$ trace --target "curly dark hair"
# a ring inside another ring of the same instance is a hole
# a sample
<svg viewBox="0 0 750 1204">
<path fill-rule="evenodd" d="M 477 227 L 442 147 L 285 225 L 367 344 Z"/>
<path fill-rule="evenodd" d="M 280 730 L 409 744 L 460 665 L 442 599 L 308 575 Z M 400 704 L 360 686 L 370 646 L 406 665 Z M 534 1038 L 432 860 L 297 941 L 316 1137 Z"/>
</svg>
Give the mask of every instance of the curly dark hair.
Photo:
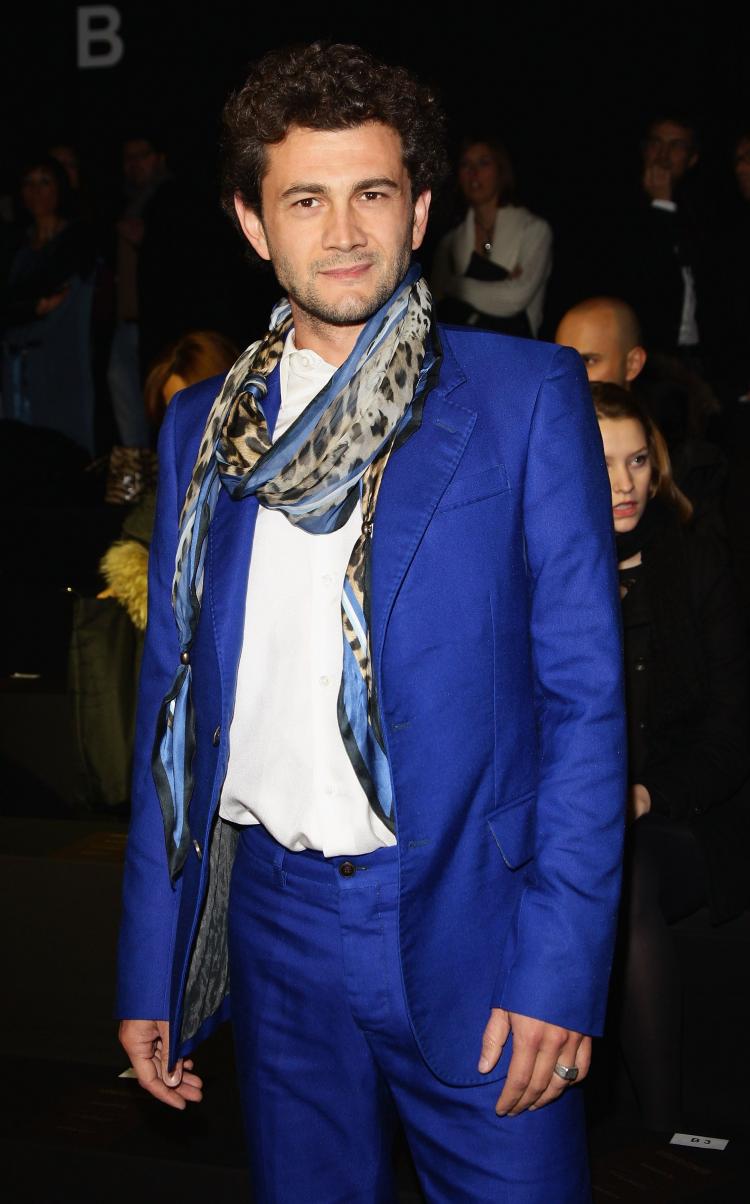
<svg viewBox="0 0 750 1204">
<path fill-rule="evenodd" d="M 223 113 L 222 166 L 222 206 L 235 223 L 234 196 L 239 195 L 245 205 L 261 213 L 261 184 L 265 169 L 266 146 L 281 142 L 293 125 L 319 130 L 344 130 L 375 120 L 391 127 L 401 136 L 404 163 L 410 178 L 413 197 L 439 184 L 447 170 L 443 141 L 444 117 L 433 91 L 413 78 L 405 69 L 386 65 L 356 45 L 317 43 L 271 51 L 258 61 L 243 87 L 229 97 Z"/>
</svg>

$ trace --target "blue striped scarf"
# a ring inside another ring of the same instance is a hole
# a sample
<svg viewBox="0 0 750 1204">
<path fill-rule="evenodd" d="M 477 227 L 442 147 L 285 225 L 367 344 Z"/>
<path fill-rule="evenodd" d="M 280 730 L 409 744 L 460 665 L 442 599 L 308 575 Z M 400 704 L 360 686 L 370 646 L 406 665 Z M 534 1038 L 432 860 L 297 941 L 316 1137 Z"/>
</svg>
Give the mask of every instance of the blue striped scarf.
<svg viewBox="0 0 750 1204">
<path fill-rule="evenodd" d="M 383 306 L 364 326 L 349 357 L 277 442 L 272 444 L 263 407 L 268 377 L 280 359 L 293 320 L 287 299 L 275 306 L 267 334 L 238 357 L 210 411 L 181 515 L 172 597 L 179 638 L 180 664 L 159 712 L 152 767 L 163 816 L 169 872 L 173 881 L 180 873 L 190 845 L 189 810 L 195 737 L 190 656 L 201 611 L 207 535 L 221 487 L 237 500 L 254 494 L 261 505 L 281 511 L 290 522 L 313 534 L 329 533 L 343 525 L 360 499 L 363 525 L 346 570 L 342 591 L 343 670 L 338 702 L 339 725 L 350 760 L 373 809 L 392 830 L 394 826 L 391 779 L 374 694 L 369 639 L 367 569 L 375 508 L 382 475 L 392 449 L 418 425 L 429 381 L 439 363 L 432 340 L 432 307 L 429 291 L 415 265 Z"/>
</svg>

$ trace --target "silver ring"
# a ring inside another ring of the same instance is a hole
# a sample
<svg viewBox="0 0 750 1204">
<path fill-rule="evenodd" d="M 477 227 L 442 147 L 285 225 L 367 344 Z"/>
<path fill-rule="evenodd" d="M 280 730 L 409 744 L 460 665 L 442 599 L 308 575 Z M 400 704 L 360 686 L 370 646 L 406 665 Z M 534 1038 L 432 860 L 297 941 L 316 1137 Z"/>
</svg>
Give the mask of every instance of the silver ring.
<svg viewBox="0 0 750 1204">
<path fill-rule="evenodd" d="M 572 1082 L 577 1079 L 579 1072 L 579 1068 L 574 1066 L 568 1067 L 560 1063 L 557 1063 L 554 1068 L 554 1073 L 564 1080 Z"/>
</svg>

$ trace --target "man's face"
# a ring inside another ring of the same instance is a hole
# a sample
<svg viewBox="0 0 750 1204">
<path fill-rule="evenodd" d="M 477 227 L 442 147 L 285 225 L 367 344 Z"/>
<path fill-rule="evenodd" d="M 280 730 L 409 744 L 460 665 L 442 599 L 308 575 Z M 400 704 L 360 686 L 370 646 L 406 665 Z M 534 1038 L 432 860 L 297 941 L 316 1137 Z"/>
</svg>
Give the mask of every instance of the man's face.
<svg viewBox="0 0 750 1204">
<path fill-rule="evenodd" d="M 697 160 L 692 131 L 688 128 L 672 121 L 660 121 L 651 126 L 644 142 L 644 167 L 658 166 L 668 172 L 673 182 L 681 180 Z"/>
<path fill-rule="evenodd" d="M 628 374 L 627 349 L 623 345 L 615 315 L 610 309 L 603 309 L 591 312 L 571 312 L 563 317 L 555 336 L 555 341 L 560 345 L 572 347 L 581 355 L 590 381 L 612 382 L 624 386 L 630 378 Z"/>
<path fill-rule="evenodd" d="M 744 200 L 750 201 L 750 138 L 743 138 L 738 142 L 735 152 L 734 160 L 735 174 L 741 195 Z"/>
<path fill-rule="evenodd" d="M 390 127 L 373 121 L 351 129 L 323 131 L 293 126 L 281 143 L 267 146 L 266 173 L 262 182 L 262 216 L 235 199 L 238 217 L 248 240 L 261 257 L 270 261 L 293 306 L 295 327 L 361 325 L 386 301 L 409 268 L 411 251 L 422 244 L 431 194 L 424 192 L 413 204 L 409 176 L 404 165 L 400 136 Z"/>
<path fill-rule="evenodd" d="M 147 186 L 162 167 L 164 162 L 164 157 L 162 153 L 155 150 L 151 143 L 144 139 L 133 139 L 125 142 L 123 146 L 123 172 L 127 183 L 134 188 L 139 189 Z"/>
</svg>

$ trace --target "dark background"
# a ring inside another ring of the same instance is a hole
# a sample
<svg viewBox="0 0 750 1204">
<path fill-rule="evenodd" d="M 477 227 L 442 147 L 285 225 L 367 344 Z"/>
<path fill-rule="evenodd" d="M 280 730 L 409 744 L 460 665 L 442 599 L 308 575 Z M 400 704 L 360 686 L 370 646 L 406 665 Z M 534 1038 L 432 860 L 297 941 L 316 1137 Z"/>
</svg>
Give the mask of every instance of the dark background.
<svg viewBox="0 0 750 1204">
<path fill-rule="evenodd" d="M 4 14 L 0 74 L 5 113 L 0 188 L 8 192 L 25 148 L 58 139 L 76 142 L 97 181 L 115 177 L 121 134 L 142 120 L 159 126 L 167 137 L 173 165 L 194 188 L 213 188 L 219 114 L 225 94 L 242 80 L 248 63 L 271 46 L 321 37 L 359 41 L 388 61 L 404 63 L 440 89 L 454 135 L 466 129 L 496 129 L 506 138 L 518 168 L 524 199 L 545 216 L 560 221 L 624 188 L 636 169 L 638 142 L 646 117 L 663 108 L 685 110 L 697 118 L 705 147 L 701 175 L 727 197 L 732 193 L 728 151 L 737 128 L 750 120 L 750 13 L 717 3 L 561 5 L 519 4 L 447 5 L 441 17 L 427 5 L 360 3 L 257 4 L 215 0 L 194 12 L 184 3 L 118 3 L 125 54 L 115 68 L 76 68 L 76 3 L 17 2 Z"/>
</svg>

